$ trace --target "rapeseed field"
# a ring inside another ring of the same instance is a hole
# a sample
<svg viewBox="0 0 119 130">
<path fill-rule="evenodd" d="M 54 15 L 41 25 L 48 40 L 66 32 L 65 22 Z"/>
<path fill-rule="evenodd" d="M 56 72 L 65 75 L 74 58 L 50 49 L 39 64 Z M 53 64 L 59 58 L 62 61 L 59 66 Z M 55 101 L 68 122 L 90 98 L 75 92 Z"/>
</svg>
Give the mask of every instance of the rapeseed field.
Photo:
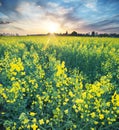
<svg viewBox="0 0 119 130">
<path fill-rule="evenodd" d="M 0 37 L 0 129 L 11 130 L 110 130 L 119 130 L 119 38 L 106 38 L 90 37 L 48 36 L 20 36 L 18 37 Z"/>
</svg>

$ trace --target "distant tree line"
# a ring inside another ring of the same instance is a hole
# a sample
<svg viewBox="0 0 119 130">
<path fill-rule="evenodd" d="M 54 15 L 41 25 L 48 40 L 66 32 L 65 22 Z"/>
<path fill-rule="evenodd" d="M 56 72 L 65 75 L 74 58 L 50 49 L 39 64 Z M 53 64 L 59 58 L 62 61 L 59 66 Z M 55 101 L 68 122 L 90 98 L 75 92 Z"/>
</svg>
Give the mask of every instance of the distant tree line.
<svg viewBox="0 0 119 130">
<path fill-rule="evenodd" d="M 54 34 L 58 36 L 78 36 L 91 37 L 119 37 L 119 34 L 115 33 L 99 33 L 94 31 L 87 33 L 79 33 L 75 31 L 73 31 L 70 33 L 69 34 L 67 30 L 65 33 L 57 33 L 51 34 L 53 33 L 41 34 L 27 34 L 27 36 L 43 36 L 50 35 L 54 35 Z M 20 36 L 18 33 L 14 34 L 4 33 L 0 33 L 0 36 Z"/>
<path fill-rule="evenodd" d="M 75 31 L 74 31 L 70 33 L 69 33 L 66 31 L 67 32 L 62 34 L 60 33 L 61 34 L 55 33 L 55 35 L 62 36 L 82 36 L 86 37 L 84 36 L 88 37 L 86 36 L 93 37 L 119 37 L 119 34 L 115 33 L 100 33 L 93 31 L 90 33 L 91 32 L 87 33 L 79 33 Z M 48 35 L 49 35 L 49 34 L 48 33 Z"/>
<path fill-rule="evenodd" d="M 91 32 L 87 33 L 78 33 L 75 31 L 71 32 L 73 33 L 68 34 L 67 30 L 66 33 L 62 34 L 55 34 L 58 35 L 73 36 L 86 36 L 99 37 L 119 37 L 119 34 L 115 33 L 100 33 L 93 31 L 90 33 Z"/>
</svg>

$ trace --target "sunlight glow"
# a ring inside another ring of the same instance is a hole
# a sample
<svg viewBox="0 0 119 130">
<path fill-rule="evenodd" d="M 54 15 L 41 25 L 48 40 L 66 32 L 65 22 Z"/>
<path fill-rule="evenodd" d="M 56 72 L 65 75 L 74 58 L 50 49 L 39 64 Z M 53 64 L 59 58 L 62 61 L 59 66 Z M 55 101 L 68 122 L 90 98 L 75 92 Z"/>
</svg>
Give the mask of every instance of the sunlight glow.
<svg viewBox="0 0 119 130">
<path fill-rule="evenodd" d="M 48 32 L 51 33 L 56 33 L 58 30 L 58 25 L 55 23 L 49 23 L 48 28 Z"/>
</svg>

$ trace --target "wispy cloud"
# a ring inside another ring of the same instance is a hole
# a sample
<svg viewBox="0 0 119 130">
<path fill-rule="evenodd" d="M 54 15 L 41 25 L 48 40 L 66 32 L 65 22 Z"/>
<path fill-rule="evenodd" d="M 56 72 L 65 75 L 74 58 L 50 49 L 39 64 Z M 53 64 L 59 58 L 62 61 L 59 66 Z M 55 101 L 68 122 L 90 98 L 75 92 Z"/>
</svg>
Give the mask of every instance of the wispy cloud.
<svg viewBox="0 0 119 130">
<path fill-rule="evenodd" d="M 119 23 L 119 19 L 118 15 L 116 15 L 112 17 L 111 18 L 102 20 L 103 21 L 98 21 L 94 22 L 93 20 L 93 22 L 89 24 L 87 23 L 81 27 L 81 29 L 84 28 L 86 30 L 94 31 L 103 32 L 109 32 L 107 31 L 111 32 L 115 32 L 118 33 L 119 31 L 118 32 Z"/>
<path fill-rule="evenodd" d="M 119 27 L 108 27 L 106 28 L 101 29 L 103 30 L 99 30 L 101 31 L 109 33 L 109 32 L 112 33 L 114 33 L 112 32 L 118 33 L 119 29 Z"/>
<path fill-rule="evenodd" d="M 11 27 L 14 28 L 16 30 L 20 31 L 24 31 L 24 29 L 19 27 L 13 26 Z"/>
<path fill-rule="evenodd" d="M 88 8 L 94 11 L 97 11 L 97 0 L 86 0 L 82 2 L 84 3 L 84 5 Z"/>
</svg>

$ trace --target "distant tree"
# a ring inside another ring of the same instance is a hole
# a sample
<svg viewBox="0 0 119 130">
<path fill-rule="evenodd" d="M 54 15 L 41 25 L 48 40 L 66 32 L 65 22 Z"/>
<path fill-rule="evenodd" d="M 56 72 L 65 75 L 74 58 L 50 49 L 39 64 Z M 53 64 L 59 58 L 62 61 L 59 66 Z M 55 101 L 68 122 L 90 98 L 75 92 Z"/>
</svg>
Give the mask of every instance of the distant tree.
<svg viewBox="0 0 119 130">
<path fill-rule="evenodd" d="M 98 36 L 98 32 L 96 32 L 95 35 Z"/>
<path fill-rule="evenodd" d="M 77 36 L 79 34 L 75 31 L 74 31 L 70 34 L 73 36 Z"/>
<path fill-rule="evenodd" d="M 65 35 L 68 35 L 68 31 L 66 31 Z"/>
<path fill-rule="evenodd" d="M 17 34 L 16 32 L 16 36 L 19 36 L 18 32 Z"/>
<path fill-rule="evenodd" d="M 95 30 L 94 32 L 93 30 L 91 35 L 94 36 L 95 36 Z"/>
</svg>

